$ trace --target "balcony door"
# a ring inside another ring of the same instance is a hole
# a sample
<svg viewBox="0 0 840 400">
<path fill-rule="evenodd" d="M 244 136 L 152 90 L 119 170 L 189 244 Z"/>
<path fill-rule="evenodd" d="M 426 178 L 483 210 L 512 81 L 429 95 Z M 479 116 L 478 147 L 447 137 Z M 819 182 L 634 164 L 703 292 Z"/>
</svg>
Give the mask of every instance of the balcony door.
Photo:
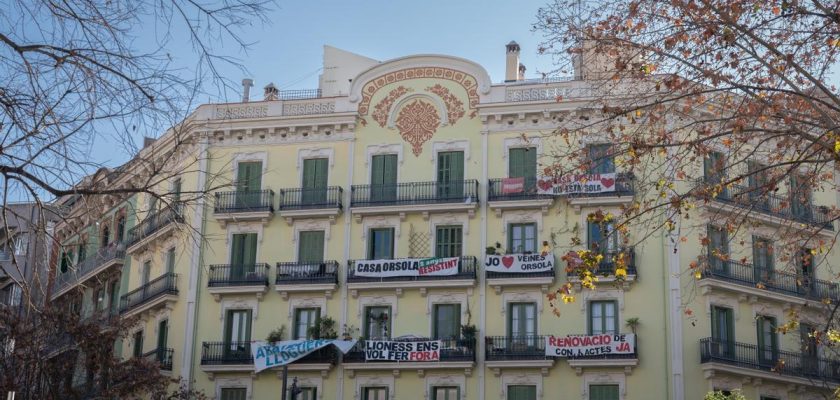
<svg viewBox="0 0 840 400">
<path fill-rule="evenodd" d="M 391 308 L 388 306 L 370 306 L 365 308 L 365 314 L 364 337 L 373 340 L 386 340 L 390 338 L 391 326 Z"/>
<path fill-rule="evenodd" d="M 802 367 L 806 373 L 816 373 L 819 368 L 819 354 L 817 344 L 817 340 L 814 336 L 815 328 L 807 324 L 800 324 L 800 340 L 802 356 Z"/>
<path fill-rule="evenodd" d="M 510 339 L 509 344 L 511 351 L 519 351 L 536 345 L 536 339 L 535 337 L 537 329 L 536 308 L 536 303 L 510 303 L 508 306 L 508 331 Z"/>
<path fill-rule="evenodd" d="M 241 280 L 254 273 L 255 271 L 257 244 L 257 233 L 247 233 L 245 234 L 232 234 L 232 241 L 230 259 L 230 280 Z"/>
<path fill-rule="evenodd" d="M 729 245 L 727 233 L 725 229 L 714 226 L 708 226 L 708 232 L 709 244 L 708 259 L 714 273 L 728 276 L 730 272 L 729 263 L 726 259 L 727 259 L 729 252 Z"/>
<path fill-rule="evenodd" d="M 371 159 L 370 202 L 375 203 L 386 203 L 395 201 L 397 197 L 397 154 L 384 154 L 382 155 L 374 155 Z"/>
<path fill-rule="evenodd" d="M 758 316 L 756 319 L 759 359 L 760 363 L 765 366 L 774 367 L 778 358 L 779 349 L 778 344 L 778 337 L 776 333 L 776 318 L 767 316 Z"/>
<path fill-rule="evenodd" d="M 524 178 L 523 192 L 527 193 L 532 193 L 536 191 L 537 157 L 536 147 L 530 147 L 526 148 L 515 148 L 509 149 L 508 158 L 508 174 L 509 178 Z"/>
<path fill-rule="evenodd" d="M 388 387 L 366 387 L 362 389 L 363 395 L 363 400 L 388 400 Z"/>
<path fill-rule="evenodd" d="M 460 337 L 461 308 L 461 304 L 434 304 L 433 321 L 433 339 L 456 339 Z"/>
<path fill-rule="evenodd" d="M 603 223 L 587 222 L 587 239 L 589 249 L 597 253 L 605 255 L 605 260 L 612 259 L 608 256 L 617 252 L 619 245 L 619 239 L 618 232 L 612 223 Z"/>
<path fill-rule="evenodd" d="M 589 333 L 594 335 L 599 334 L 618 334 L 618 325 L 617 302 L 610 300 L 608 301 L 592 301 L 589 305 Z"/>
<path fill-rule="evenodd" d="M 237 168 L 236 191 L 236 208 L 243 209 L 255 208 L 260 206 L 260 198 L 262 171 L 262 162 L 256 161 L 254 162 L 239 162 Z"/>
<path fill-rule="evenodd" d="M 324 256 L 324 251 L 325 231 L 299 231 L 298 256 L 298 262 L 301 264 L 306 264 L 316 266 L 316 267 L 323 262 Z"/>
<path fill-rule="evenodd" d="M 251 339 L 251 320 L 252 312 L 249 308 L 248 310 L 227 310 L 224 329 L 224 356 L 226 359 L 235 358 L 237 359 L 250 357 L 250 347 L 248 343 Z"/>
<path fill-rule="evenodd" d="M 794 174 L 790 176 L 789 189 L 789 194 L 791 205 L 791 212 L 798 219 L 807 221 L 812 219 L 811 199 L 812 195 L 807 183 L 806 178 Z"/>
<path fill-rule="evenodd" d="M 328 158 L 317 158 L 315 159 L 305 159 L 303 165 L 302 188 L 301 200 L 303 205 L 316 204 L 325 204 L 327 200 L 328 170 Z"/>
<path fill-rule="evenodd" d="M 619 400 L 619 385 L 589 385 L 589 400 Z"/>
<path fill-rule="evenodd" d="M 461 150 L 451 152 L 439 152 L 437 155 L 437 193 L 438 199 L 453 199 L 462 198 L 464 194 L 464 154 Z"/>
<path fill-rule="evenodd" d="M 615 173 L 615 166 L 614 157 L 612 153 L 612 144 L 590 144 L 587 148 L 587 154 L 590 165 L 589 172 L 591 174 L 598 174 Z"/>
<path fill-rule="evenodd" d="M 297 308 L 295 311 L 295 317 L 293 335 L 292 340 L 303 339 L 314 339 L 310 334 L 310 329 L 317 326 L 318 321 L 320 317 L 320 308 Z"/>
<path fill-rule="evenodd" d="M 712 308 L 712 356 L 729 358 L 734 357 L 735 353 L 734 331 L 733 310 L 729 308 L 714 306 Z"/>
<path fill-rule="evenodd" d="M 392 259 L 394 256 L 393 252 L 394 248 L 394 228 L 375 228 L 370 230 L 368 236 L 368 259 L 373 260 Z"/>
<path fill-rule="evenodd" d="M 462 254 L 463 237 L 462 232 L 462 226 L 436 226 L 435 243 L 435 257 L 460 257 Z"/>
<path fill-rule="evenodd" d="M 774 278 L 773 274 L 774 268 L 773 243 L 767 239 L 757 237 L 753 237 L 753 264 L 754 278 L 756 283 L 761 282 L 773 282 Z"/>
</svg>

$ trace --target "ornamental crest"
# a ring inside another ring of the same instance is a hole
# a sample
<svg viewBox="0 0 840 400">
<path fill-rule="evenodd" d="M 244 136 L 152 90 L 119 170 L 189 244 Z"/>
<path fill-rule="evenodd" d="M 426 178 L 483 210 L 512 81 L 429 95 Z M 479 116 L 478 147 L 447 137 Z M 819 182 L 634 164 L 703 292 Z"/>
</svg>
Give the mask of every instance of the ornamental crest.
<svg viewBox="0 0 840 400">
<path fill-rule="evenodd" d="M 413 153 L 418 157 L 422 152 L 422 145 L 431 138 L 440 125 L 440 119 L 436 107 L 420 99 L 416 99 L 402 107 L 396 119 L 395 124 L 400 133 L 401 137 L 406 141 L 411 144 Z"/>
</svg>

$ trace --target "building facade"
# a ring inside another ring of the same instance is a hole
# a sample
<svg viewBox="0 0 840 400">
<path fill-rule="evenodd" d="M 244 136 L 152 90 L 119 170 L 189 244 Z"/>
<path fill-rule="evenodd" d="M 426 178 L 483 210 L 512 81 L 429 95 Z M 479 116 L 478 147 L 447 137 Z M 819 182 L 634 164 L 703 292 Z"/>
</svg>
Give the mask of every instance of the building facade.
<svg viewBox="0 0 840 400">
<path fill-rule="evenodd" d="M 123 357 L 155 357 L 168 372 L 219 400 L 280 398 L 281 369 L 254 373 L 251 345 L 255 340 L 345 336 L 367 340 L 441 340 L 439 361 L 372 361 L 358 346 L 341 357 L 330 349 L 314 353 L 288 367 L 303 391 L 296 399 L 437 399 L 599 399 L 701 399 L 707 391 L 741 389 L 748 399 L 813 399 L 840 382 L 839 364 L 808 335 L 808 325 L 821 323 L 820 305 L 840 294 L 828 268 L 811 268 L 837 259 L 837 252 L 809 252 L 789 263 L 800 269 L 791 272 L 771 249 L 780 229 L 792 225 L 808 227 L 816 236 L 802 242 L 803 249 L 814 249 L 814 238 L 831 238 L 836 228 L 821 215 L 819 206 L 838 205 L 837 193 L 816 192 L 805 201 L 783 190 L 787 207 L 762 207 L 746 237 L 734 237 L 716 222 L 744 208 L 735 187 L 704 205 L 703 220 L 683 229 L 708 230 L 709 246 L 682 245 L 674 235 L 621 233 L 589 217 L 598 210 L 615 214 L 638 201 L 650 183 L 625 172 L 609 155 L 610 136 L 596 131 L 579 143 L 565 143 L 552 133 L 561 123 L 597 112 L 584 106 L 597 95 L 597 84 L 582 77 L 565 80 L 525 80 L 518 61 L 519 45 L 508 43 L 506 82 L 494 84 L 482 66 L 453 56 L 417 55 L 381 62 L 326 46 L 319 90 L 282 92 L 267 84 L 262 102 L 249 99 L 250 80 L 242 103 L 201 105 L 191 116 L 188 144 L 175 150 L 173 169 L 188 171 L 160 184 L 170 202 L 143 194 L 102 207 L 99 222 L 65 240 L 66 265 L 58 267 L 56 299 L 83 285 L 79 309 L 106 310 L 142 318 L 120 349 Z M 554 195 L 543 194 L 536 179 L 559 146 L 580 146 L 596 159 L 586 173 L 603 177 L 598 190 Z M 546 357 L 544 336 L 632 335 L 630 353 Z M 413 277 L 360 273 L 382 259 L 455 259 L 456 273 Z M 553 269 L 516 273 L 486 271 L 485 254 L 540 255 L 553 261 Z M 580 249 L 596 249 L 603 254 L 596 289 L 586 289 L 579 276 L 567 270 L 563 255 Z M 711 251 L 734 254 L 695 276 L 688 267 Z M 706 182 L 725 172 L 714 153 L 696 168 Z M 575 291 L 575 302 L 552 308 L 549 299 L 568 282 Z M 167 133 L 142 152 L 163 154 L 175 147 L 173 135 Z M 795 312 L 802 321 L 799 329 L 783 335 L 777 330 Z M 180 192 L 214 193 L 191 204 L 179 204 Z"/>
<path fill-rule="evenodd" d="M 59 213 L 51 207 L 47 206 L 42 207 L 34 203 L 13 203 L 5 207 L 0 218 L 0 224 L 3 228 L 0 234 L 0 304 L 18 309 L 19 312 L 24 312 L 29 308 L 23 299 L 28 299 L 37 304 L 45 300 L 50 273 L 50 256 L 54 242 L 52 236 L 56 225 L 60 220 Z M 29 296 L 23 296 L 23 289 L 29 289 Z"/>
</svg>

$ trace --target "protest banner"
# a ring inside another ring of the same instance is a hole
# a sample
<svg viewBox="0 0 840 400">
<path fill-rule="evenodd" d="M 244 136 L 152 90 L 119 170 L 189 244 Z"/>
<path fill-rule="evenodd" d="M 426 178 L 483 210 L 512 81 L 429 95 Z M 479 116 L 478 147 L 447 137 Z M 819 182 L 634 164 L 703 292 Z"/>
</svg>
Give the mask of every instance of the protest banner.
<svg viewBox="0 0 840 400">
<path fill-rule="evenodd" d="M 598 335 L 572 336 L 558 337 L 560 336 L 547 336 L 545 346 L 546 356 L 563 357 L 578 357 L 593 356 L 613 354 L 633 354 L 635 351 L 635 334 L 600 334 Z"/>
<path fill-rule="evenodd" d="M 581 194 L 592 194 L 610 192 L 616 191 L 616 173 L 605 173 L 603 174 L 570 174 L 556 177 L 546 176 L 539 177 L 537 183 L 537 190 L 538 194 L 553 195 Z"/>
<path fill-rule="evenodd" d="M 508 273 L 535 273 L 554 270 L 554 259 L 553 254 L 549 254 L 545 256 L 538 254 L 521 254 L 499 255 L 485 255 L 485 259 L 484 266 L 486 271 Z"/>
<path fill-rule="evenodd" d="M 458 273 L 459 257 L 452 257 L 450 258 L 402 259 L 380 260 L 358 260 L 355 262 L 354 271 L 355 276 L 378 277 L 421 276 L 442 276 L 455 275 Z"/>
<path fill-rule="evenodd" d="M 365 359 L 369 361 L 401 361 L 408 362 L 439 361 L 442 345 L 442 341 L 418 341 L 410 342 L 388 341 L 375 341 L 369 340 L 364 342 Z"/>
<path fill-rule="evenodd" d="M 255 372 L 259 372 L 265 369 L 285 365 L 304 357 L 309 354 L 321 348 L 331 345 L 336 346 L 342 353 L 346 353 L 356 344 L 357 340 L 340 340 L 330 339 L 308 340 L 303 339 L 301 340 L 293 340 L 270 343 L 259 341 L 252 343 L 251 349 L 254 362 L 254 366 Z"/>
</svg>

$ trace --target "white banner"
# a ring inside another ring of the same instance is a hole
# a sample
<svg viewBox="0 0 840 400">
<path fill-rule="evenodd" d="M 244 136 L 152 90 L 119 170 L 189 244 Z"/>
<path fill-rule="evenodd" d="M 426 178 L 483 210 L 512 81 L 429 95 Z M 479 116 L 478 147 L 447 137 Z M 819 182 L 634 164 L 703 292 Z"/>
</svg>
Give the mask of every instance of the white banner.
<svg viewBox="0 0 840 400">
<path fill-rule="evenodd" d="M 417 362 L 430 361 L 440 361 L 440 351 L 442 347 L 442 341 L 419 341 L 409 342 L 387 341 L 375 341 L 369 340 L 364 342 L 365 360 Z"/>
<path fill-rule="evenodd" d="M 581 194 L 612 192 L 616 191 L 616 173 L 606 173 L 602 174 L 570 174 L 557 177 L 545 176 L 539 177 L 537 182 L 538 194 L 552 195 Z"/>
<path fill-rule="evenodd" d="M 356 344 L 357 340 L 351 340 L 347 341 L 343 340 L 326 339 L 324 340 L 294 340 L 271 343 L 260 341 L 253 342 L 251 348 L 254 361 L 254 368 L 257 373 L 265 369 L 288 364 L 305 356 L 319 349 L 329 345 L 335 345 L 342 353 L 346 353 Z"/>
<path fill-rule="evenodd" d="M 599 335 L 575 336 L 558 337 L 560 336 L 547 336 L 545 346 L 547 356 L 562 357 L 574 357 L 593 356 L 613 354 L 633 354 L 635 351 L 635 334 L 601 334 Z"/>
<path fill-rule="evenodd" d="M 456 275 L 458 272 L 459 257 L 453 257 L 451 258 L 402 259 L 382 260 L 358 260 L 355 262 L 354 271 L 355 276 L 376 277 L 419 276 L 441 276 Z"/>
<path fill-rule="evenodd" d="M 509 273 L 534 273 L 548 271 L 554 269 L 554 258 L 552 253 L 546 256 L 539 254 L 512 254 L 510 255 L 485 255 L 485 261 L 484 265 L 486 271 Z"/>
</svg>

